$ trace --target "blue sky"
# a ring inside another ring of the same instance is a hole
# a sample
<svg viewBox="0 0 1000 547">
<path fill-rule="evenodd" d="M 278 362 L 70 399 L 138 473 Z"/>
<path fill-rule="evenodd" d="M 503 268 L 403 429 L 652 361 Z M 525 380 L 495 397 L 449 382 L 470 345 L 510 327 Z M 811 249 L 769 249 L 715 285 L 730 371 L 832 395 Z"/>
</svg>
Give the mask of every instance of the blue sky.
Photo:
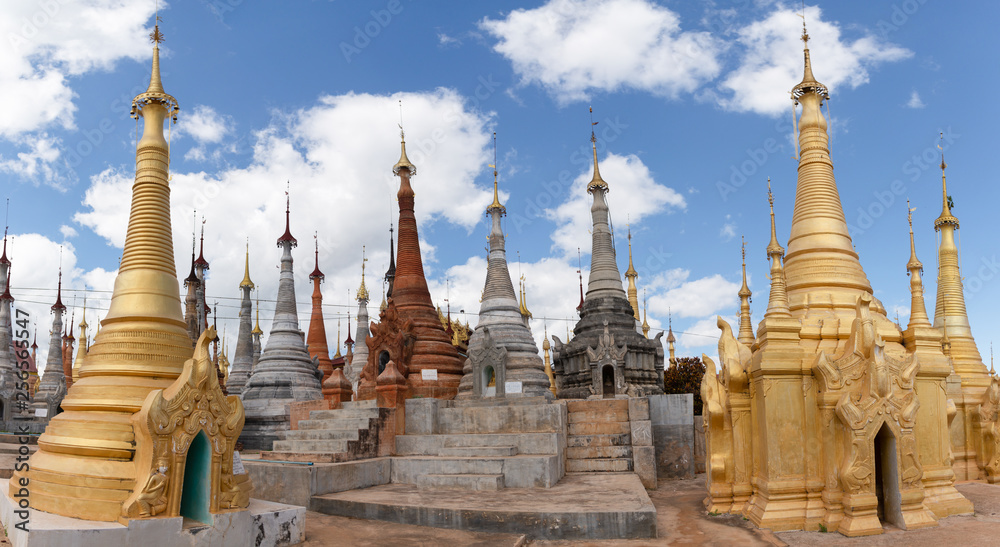
<svg viewBox="0 0 1000 547">
<path fill-rule="evenodd" d="M 672 2 L 645 0 L 499 2 L 243 2 L 222 0 L 161 4 L 164 86 L 181 104 L 180 122 L 172 128 L 173 219 L 177 266 L 183 278 L 189 267 L 193 210 L 205 218 L 209 300 L 219 302 L 220 328 L 235 337 L 238 289 L 247 240 L 266 333 L 273 307 L 286 182 L 290 180 L 301 326 L 306 329 L 314 231 L 319 235 L 328 336 L 334 343 L 339 316 L 344 326 L 360 279 L 362 244 L 367 246 L 368 285 L 377 308 L 395 190 L 390 168 L 398 157 L 399 100 L 411 158 L 418 167 L 416 205 L 432 298 L 466 312 L 472 326 L 485 273 L 486 205 L 490 202 L 492 131 L 496 131 L 511 272 L 525 274 L 534 331 L 564 335 L 578 300 L 577 246 L 587 269 L 589 207 L 583 185 L 590 177 L 588 108 L 593 105 L 603 177 L 608 181 L 621 272 L 627 267 L 626 224 L 631 225 L 635 263 L 654 327 L 665 327 L 671 309 L 681 356 L 716 352 L 715 314 L 732 317 L 738 308 L 740 235 L 746 235 L 755 327 L 766 307 L 768 222 L 765 177 L 772 177 L 780 241 L 787 240 L 796 184 L 789 90 L 801 77 L 800 4 L 764 1 Z M 878 298 L 905 324 L 909 309 L 905 199 L 913 202 L 918 255 L 925 264 L 928 307 L 932 307 L 936 273 L 934 219 L 940 212 L 939 132 L 944 132 L 950 191 L 961 223 L 961 257 L 971 324 L 984 357 L 999 322 L 990 310 L 1000 294 L 993 217 L 998 190 L 990 182 L 996 136 L 990 129 L 1000 107 L 979 91 L 991 88 L 1000 54 L 991 37 L 998 4 L 903 1 L 806 4 L 815 76 L 832 89 L 832 155 L 841 196 L 857 250 Z M 0 13 L 0 159 L 3 197 L 10 197 L 14 297 L 42 321 L 42 346 L 62 244 L 67 298 L 82 307 L 82 289 L 89 288 L 89 313 L 103 316 L 123 243 L 134 164 L 135 122 L 127 117 L 129 102 L 148 83 L 153 2 L 54 1 L 46 5 L 4 3 Z"/>
</svg>

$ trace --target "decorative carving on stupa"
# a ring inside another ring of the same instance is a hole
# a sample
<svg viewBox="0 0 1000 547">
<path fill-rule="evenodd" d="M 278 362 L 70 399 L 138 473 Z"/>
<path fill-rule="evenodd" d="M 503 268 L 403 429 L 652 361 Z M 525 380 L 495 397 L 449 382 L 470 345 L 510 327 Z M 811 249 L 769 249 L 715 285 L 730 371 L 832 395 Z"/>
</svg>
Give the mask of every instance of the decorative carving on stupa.
<svg viewBox="0 0 1000 547">
<path fill-rule="evenodd" d="M 720 317 L 719 374 L 712 359 L 703 355 L 707 370 L 702 383 L 706 434 L 707 506 L 710 511 L 740 513 L 756 525 L 774 530 L 824 529 L 850 536 L 882 534 L 885 521 L 905 530 L 937 525 L 937 518 L 972 512 L 972 504 L 956 490 L 951 441 L 958 423 L 950 385 L 954 384 L 945 329 L 931 328 L 924 311 L 920 261 L 916 259 L 911 229 L 909 272 L 912 308 L 909 328 L 905 332 L 887 318 L 883 307 L 874 296 L 851 243 L 833 173 L 822 103 L 830 97 L 826 88 L 814 79 L 808 47 L 804 48 L 804 78 L 792 91 L 793 102 L 802 107 L 796 119 L 800 152 L 795 203 L 787 256 L 776 238 L 773 195 L 767 179 L 772 237 L 766 251 L 770 264 L 769 304 L 755 335 L 748 328 L 749 290 L 741 292 L 740 339 Z"/>
<path fill-rule="evenodd" d="M 414 209 L 414 191 L 410 182 L 411 177 L 416 175 L 416 168 L 406 157 L 405 138 L 401 130 L 401 155 L 392 172 L 400 178 L 400 186 L 397 193 L 399 214 L 398 225 L 397 257 L 390 281 L 390 292 L 386 309 L 380 313 L 379 324 L 371 324 L 368 342 L 369 355 L 361 375 L 357 396 L 361 400 L 376 398 L 376 380 L 390 359 L 407 382 L 407 397 L 453 399 L 457 393 L 462 371 L 462 363 L 458 352 L 439 320 L 430 296 L 423 269 Z"/>
<path fill-rule="evenodd" d="M 585 398 L 600 394 L 607 397 L 622 396 L 642 396 L 663 393 L 664 352 L 660 339 L 664 333 L 659 332 L 653 340 L 644 337 L 637 319 L 637 305 L 633 307 L 623 286 L 616 259 L 613 237 L 610 227 L 610 213 L 606 197 L 609 187 L 600 175 L 596 147 L 596 136 L 593 132 L 591 137 L 594 167 L 593 177 L 586 190 L 593 195 L 591 268 L 585 297 L 582 291 L 582 273 L 580 319 L 575 326 L 573 339 L 565 343 L 553 335 L 553 369 L 557 380 L 558 398 Z M 627 351 L 618 365 L 595 371 L 596 362 L 588 356 L 598 349 L 605 331 L 614 337 Z"/>
<path fill-rule="evenodd" d="M 322 309 L 323 296 L 320 286 L 325 279 L 323 272 L 319 269 L 318 260 L 318 234 L 314 235 L 315 243 L 315 266 L 309 277 L 313 284 L 313 290 L 311 298 L 312 305 L 308 333 L 306 342 L 310 356 L 318 361 L 320 370 L 323 374 L 323 379 L 328 378 L 333 369 L 326 336 L 325 321 Z M 336 352 L 339 356 L 339 346 Z"/>
<path fill-rule="evenodd" d="M 176 517 L 182 515 L 183 471 L 195 468 L 187 465 L 188 450 L 200 435 L 211 450 L 207 469 L 209 513 L 248 508 L 253 489 L 249 474 L 233 474 L 233 452 L 244 423 L 244 409 L 239 397 L 235 395 L 224 396 L 214 367 L 208 354 L 208 345 L 217 336 L 214 327 L 210 327 L 199 337 L 193 357 L 185 362 L 182 373 L 168 388 L 150 392 L 139 411 L 132 416 L 131 423 L 135 431 L 137 451 L 134 459 L 138 484 L 144 485 L 135 489 L 122 505 L 121 519 L 157 517 Z"/>
<path fill-rule="evenodd" d="M 468 353 L 459 390 L 459 398 L 481 397 L 540 396 L 552 399 L 551 385 L 528 322 L 531 315 L 527 308 L 522 276 L 520 304 L 515 294 L 506 256 L 505 241 L 501 220 L 507 211 L 499 200 L 496 162 L 493 164 L 494 188 L 493 202 L 485 209 L 490 221 L 488 266 L 477 325 L 469 338 Z M 520 383 L 520 393 L 507 393 L 506 383 Z M 490 379 L 494 379 L 495 391 L 488 390 Z"/>
<path fill-rule="evenodd" d="M 370 327 L 368 311 L 367 307 L 370 296 L 365 283 L 365 269 L 367 260 L 363 246 L 362 270 L 361 281 L 356 294 L 358 304 L 357 321 L 357 328 L 355 339 L 356 346 L 350 366 L 346 368 L 345 375 L 351 384 L 354 391 L 356 392 L 361 371 L 367 362 L 369 353 L 368 346 L 369 331 Z"/>
<path fill-rule="evenodd" d="M 252 371 L 254 359 L 253 355 L 254 347 L 251 316 L 252 312 L 252 305 L 250 295 L 255 286 L 250 277 L 249 270 L 249 247 L 247 243 L 244 278 L 240 283 L 241 298 L 239 316 L 239 326 L 236 347 L 231 369 L 228 374 L 225 386 L 228 394 L 240 396 Z"/>
<path fill-rule="evenodd" d="M 122 257 L 108 311 L 89 351 L 78 382 L 74 383 L 62 401 L 62 412 L 51 418 L 26 471 L 16 471 L 11 483 L 14 488 L 22 477 L 33 485 L 31 500 L 32 509 L 88 520 L 115 521 L 122 515 L 122 503 L 145 484 L 137 484 L 136 454 L 151 447 L 133 441 L 137 437 L 130 418 L 142 408 L 149 394 L 171 387 L 192 355 L 192 345 L 183 316 L 171 234 L 169 171 L 169 145 L 164 134 L 164 122 L 175 122 L 179 108 L 176 99 L 164 91 L 160 75 L 159 43 L 164 38 L 156 25 L 151 36 L 154 40 L 150 84 L 133 102 L 131 116 L 144 119 L 142 135 L 136 145 L 136 171 L 129 218 Z M 53 330 L 49 359 L 54 362 L 44 374 L 36 401 L 42 396 L 48 375 L 61 375 L 58 364 L 58 325 Z M 178 477 L 181 471 L 167 466 L 166 475 Z"/>
<path fill-rule="evenodd" d="M 316 360 L 310 356 L 304 340 L 304 333 L 299 329 L 295 296 L 292 250 L 298 243 L 290 232 L 290 199 L 286 191 L 286 225 L 284 233 L 277 241 L 277 245 L 282 249 L 280 273 L 274 315 L 267 343 L 245 386 L 241 396 L 246 412 L 246 423 L 240 440 L 248 450 L 270 450 L 274 440 L 279 439 L 279 433 L 290 428 L 289 403 L 322 399 L 321 373 Z"/>
</svg>

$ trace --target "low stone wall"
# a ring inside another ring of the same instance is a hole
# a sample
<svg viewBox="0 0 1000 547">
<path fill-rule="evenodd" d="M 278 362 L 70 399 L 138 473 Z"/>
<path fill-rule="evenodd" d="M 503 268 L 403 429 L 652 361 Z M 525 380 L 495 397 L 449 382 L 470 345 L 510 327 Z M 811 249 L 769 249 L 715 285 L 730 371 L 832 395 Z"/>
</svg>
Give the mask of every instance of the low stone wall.
<svg viewBox="0 0 1000 547">
<path fill-rule="evenodd" d="M 676 479 L 693 478 L 696 472 L 696 453 L 695 428 L 693 412 L 693 394 L 665 394 L 649 396 L 649 409 L 653 435 L 653 445 L 655 449 L 657 476 L 663 479 Z"/>
</svg>

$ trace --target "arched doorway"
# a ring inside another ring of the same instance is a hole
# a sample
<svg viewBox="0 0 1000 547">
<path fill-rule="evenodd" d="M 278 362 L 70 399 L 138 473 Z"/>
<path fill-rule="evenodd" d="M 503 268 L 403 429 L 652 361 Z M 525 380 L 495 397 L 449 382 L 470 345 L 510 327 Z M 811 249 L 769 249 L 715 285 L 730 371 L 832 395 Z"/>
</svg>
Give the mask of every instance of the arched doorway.
<svg viewBox="0 0 1000 547">
<path fill-rule="evenodd" d="M 883 423 L 873 442 L 873 457 L 875 465 L 875 491 L 878 502 L 877 511 L 878 518 L 882 523 L 887 522 L 901 529 L 905 529 L 905 524 L 902 517 L 899 470 L 896 446 L 896 439 L 888 425 Z"/>
<path fill-rule="evenodd" d="M 379 354 L 378 361 L 378 376 L 382 373 L 390 360 L 390 356 L 388 352 L 384 350 Z"/>
<path fill-rule="evenodd" d="M 614 398 L 616 393 L 615 388 L 614 367 L 611 365 L 605 365 L 602 369 L 602 392 L 604 398 Z"/>
<path fill-rule="evenodd" d="M 492 366 L 487 366 L 483 368 L 482 373 L 483 397 L 496 397 L 496 382 L 495 371 Z"/>
<path fill-rule="evenodd" d="M 212 518 L 210 513 L 211 485 L 211 457 L 212 453 L 209 441 L 204 431 L 200 431 L 193 439 L 188 450 L 185 462 L 180 510 L 181 516 L 200 522 L 208 524 L 212 524 Z"/>
</svg>

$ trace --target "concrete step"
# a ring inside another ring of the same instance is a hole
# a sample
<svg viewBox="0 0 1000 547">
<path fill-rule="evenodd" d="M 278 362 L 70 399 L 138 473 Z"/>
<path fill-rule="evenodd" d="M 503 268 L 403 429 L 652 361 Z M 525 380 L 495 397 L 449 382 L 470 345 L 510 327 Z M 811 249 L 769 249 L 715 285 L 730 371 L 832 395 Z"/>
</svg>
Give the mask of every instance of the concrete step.
<svg viewBox="0 0 1000 547">
<path fill-rule="evenodd" d="M 597 399 L 591 400 L 587 400 L 571 400 L 567 402 L 567 408 L 570 413 L 577 412 L 586 412 L 590 411 L 607 413 L 616 410 L 624 410 L 627 414 L 628 408 L 628 399 Z"/>
<path fill-rule="evenodd" d="M 567 415 L 569 424 L 580 423 L 618 422 L 628 422 L 629 420 L 627 405 L 624 410 L 616 408 L 606 411 L 598 411 L 594 410 L 571 412 Z"/>
<path fill-rule="evenodd" d="M 7 454 L 14 455 L 19 454 L 22 445 L 18 444 L 8 443 L 0 443 L 0 454 Z M 33 453 L 38 450 L 38 444 L 28 444 L 24 446 L 26 446 L 29 453 Z"/>
<path fill-rule="evenodd" d="M 567 459 L 588 459 L 611 458 L 632 458 L 632 451 L 630 446 L 591 446 L 589 447 L 568 447 L 566 453 Z"/>
<path fill-rule="evenodd" d="M 492 491 L 499 490 L 504 488 L 504 478 L 502 474 L 431 474 L 418 477 L 417 485 L 421 487 L 430 487 L 459 488 L 477 491 Z"/>
<path fill-rule="evenodd" d="M 403 484 L 419 484 L 420 477 L 424 475 L 449 474 L 458 474 L 503 475 L 505 488 L 550 488 L 558 482 L 562 474 L 560 455 L 518 455 L 499 457 L 398 456 L 392 459 L 391 482 Z"/>
<path fill-rule="evenodd" d="M 349 401 L 341 403 L 341 408 L 346 409 L 377 408 L 376 400 L 372 399 L 371 400 L 355 401 Z"/>
<path fill-rule="evenodd" d="M 526 405 L 552 404 L 552 401 L 548 401 L 545 397 L 537 396 L 509 396 L 502 398 L 463 399 L 456 399 L 448 402 L 450 408 L 472 407 L 483 406 L 503 406 Z"/>
<path fill-rule="evenodd" d="M 627 472 L 633 470 L 633 460 L 630 458 L 604 458 L 600 459 L 567 459 L 566 464 L 566 470 L 568 473 L 573 472 Z"/>
<path fill-rule="evenodd" d="M 560 434 L 556 433 L 526 433 L 522 434 L 467 434 L 445 435 L 405 435 L 396 437 L 396 455 L 437 455 L 444 448 L 510 446 L 517 447 L 517 454 L 557 454 L 559 450 Z"/>
<path fill-rule="evenodd" d="M 379 415 L 379 409 L 375 408 L 350 408 L 348 409 L 322 410 L 315 410 L 310 412 L 309 417 L 310 420 L 349 419 L 365 418 L 363 419 L 377 418 Z"/>
<path fill-rule="evenodd" d="M 289 430 L 284 432 L 284 440 L 292 441 L 295 440 L 359 440 L 359 431 L 356 427 L 352 429 L 311 429 Z"/>
<path fill-rule="evenodd" d="M 494 446 L 476 447 L 471 446 L 467 447 L 448 447 L 442 448 L 439 452 L 439 456 L 466 457 L 482 457 L 505 456 L 513 456 L 517 455 L 517 448 L 514 446 Z"/>
<path fill-rule="evenodd" d="M 577 435 L 597 435 L 620 434 L 630 434 L 631 431 L 629 422 L 599 422 L 597 423 L 570 423 L 568 427 L 568 433 L 570 436 Z M 302 423 L 300 421 L 300 429 Z"/>
<path fill-rule="evenodd" d="M 513 433 L 559 432 L 566 426 L 565 409 L 561 404 L 542 404 L 536 405 L 488 406 L 475 406 L 455 408 L 442 408 L 438 410 L 437 432 L 443 434 L 490 434 Z"/>
<path fill-rule="evenodd" d="M 300 430 L 309 429 L 365 429 L 369 428 L 370 422 L 370 418 L 344 418 L 340 419 L 318 420 L 302 420 L 297 423 Z"/>
<path fill-rule="evenodd" d="M 629 432 L 628 434 L 606 434 L 584 435 L 569 435 L 567 438 L 567 447 L 609 446 L 631 446 L 631 436 Z"/>
<path fill-rule="evenodd" d="M 272 450 L 278 452 L 309 452 L 332 453 L 346 452 L 348 448 L 348 444 L 349 440 L 283 440 L 274 441 Z"/>
</svg>

